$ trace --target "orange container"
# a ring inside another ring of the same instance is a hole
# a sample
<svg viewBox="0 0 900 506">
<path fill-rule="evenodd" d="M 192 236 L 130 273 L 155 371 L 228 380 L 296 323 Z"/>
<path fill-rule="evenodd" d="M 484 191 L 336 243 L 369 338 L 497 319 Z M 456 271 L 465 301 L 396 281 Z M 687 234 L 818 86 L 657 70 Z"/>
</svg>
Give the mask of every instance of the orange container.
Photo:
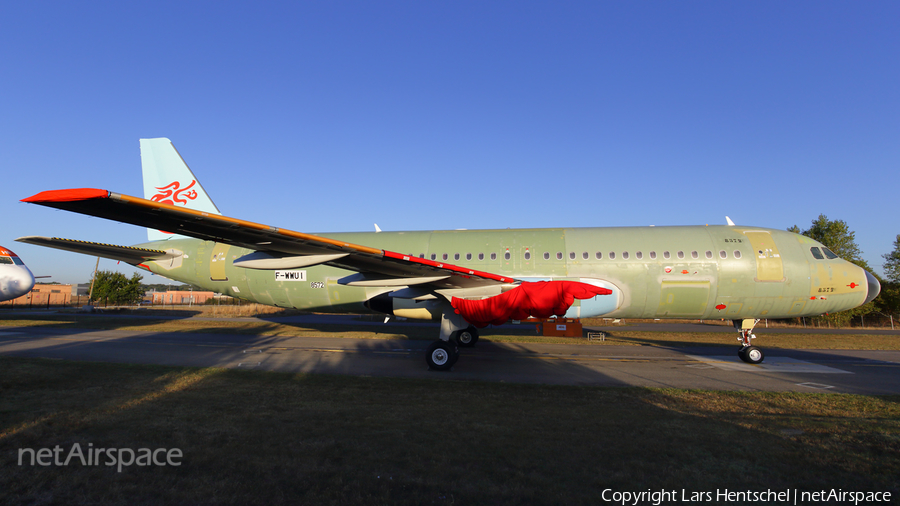
<svg viewBox="0 0 900 506">
<path fill-rule="evenodd" d="M 582 337 L 582 325 L 579 319 L 559 319 L 555 320 L 547 320 L 542 322 L 543 329 L 542 334 L 544 336 L 567 337 Z"/>
</svg>

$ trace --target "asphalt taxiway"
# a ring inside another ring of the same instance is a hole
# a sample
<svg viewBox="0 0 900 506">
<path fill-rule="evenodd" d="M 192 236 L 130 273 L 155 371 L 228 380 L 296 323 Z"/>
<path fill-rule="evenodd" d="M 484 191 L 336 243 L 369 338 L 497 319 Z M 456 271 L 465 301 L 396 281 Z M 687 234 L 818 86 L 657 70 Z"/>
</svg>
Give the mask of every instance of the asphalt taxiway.
<svg viewBox="0 0 900 506">
<path fill-rule="evenodd" d="M 450 372 L 428 371 L 423 356 L 431 341 L 361 339 L 319 337 L 261 336 L 211 333 L 199 334 L 107 330 L 0 327 L 0 354 L 55 359 L 231 368 L 304 373 L 319 373 L 416 378 L 577 385 L 663 387 L 723 390 L 825 392 L 868 394 L 900 394 L 900 351 L 820 350 L 793 350 L 766 348 L 766 361 L 760 365 L 744 364 L 737 356 L 735 347 L 691 347 L 625 346 L 602 344 L 544 344 L 479 342 L 475 348 L 462 349 L 459 361 Z"/>
</svg>

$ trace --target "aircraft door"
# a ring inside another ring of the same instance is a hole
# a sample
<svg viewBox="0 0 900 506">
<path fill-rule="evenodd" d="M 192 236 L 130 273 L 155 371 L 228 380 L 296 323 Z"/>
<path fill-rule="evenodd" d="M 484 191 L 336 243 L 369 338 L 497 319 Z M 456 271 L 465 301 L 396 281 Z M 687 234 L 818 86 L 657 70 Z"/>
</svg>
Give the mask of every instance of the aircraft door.
<svg viewBox="0 0 900 506">
<path fill-rule="evenodd" d="M 757 275 L 755 281 L 776 282 L 783 282 L 785 279 L 782 259 L 774 239 L 768 231 L 744 231 L 743 233 L 748 239 L 751 245 L 757 264 Z"/>
<path fill-rule="evenodd" d="M 213 281 L 227 281 L 228 279 L 225 270 L 227 262 L 227 255 L 231 245 L 220 243 L 215 243 L 215 246 L 213 247 L 210 259 L 210 279 Z"/>
</svg>

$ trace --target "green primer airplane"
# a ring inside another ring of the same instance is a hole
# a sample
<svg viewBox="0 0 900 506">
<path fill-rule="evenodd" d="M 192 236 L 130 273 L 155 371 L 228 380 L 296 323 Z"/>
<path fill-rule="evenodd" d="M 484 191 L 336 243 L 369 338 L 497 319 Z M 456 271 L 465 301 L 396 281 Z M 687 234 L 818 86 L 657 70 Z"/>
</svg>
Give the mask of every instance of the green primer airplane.
<svg viewBox="0 0 900 506">
<path fill-rule="evenodd" d="M 753 328 L 760 319 L 810 316 L 850 309 L 875 299 L 881 288 L 874 275 L 840 258 L 817 241 L 782 230 L 737 226 L 698 226 L 429 231 L 308 234 L 222 216 L 168 138 L 140 140 L 145 199 L 94 189 L 44 191 L 22 201 L 148 227 L 149 242 L 131 247 L 46 237 L 21 237 L 17 241 L 120 260 L 168 278 L 243 299 L 281 307 L 333 313 L 378 313 L 440 322 L 440 337 L 425 354 L 429 368 L 449 370 L 459 357 L 459 347 L 473 346 L 478 338 L 477 328 L 531 316 L 602 317 L 662 319 L 730 319 L 739 333 L 741 360 L 758 364 L 765 356 L 751 341 Z"/>
</svg>

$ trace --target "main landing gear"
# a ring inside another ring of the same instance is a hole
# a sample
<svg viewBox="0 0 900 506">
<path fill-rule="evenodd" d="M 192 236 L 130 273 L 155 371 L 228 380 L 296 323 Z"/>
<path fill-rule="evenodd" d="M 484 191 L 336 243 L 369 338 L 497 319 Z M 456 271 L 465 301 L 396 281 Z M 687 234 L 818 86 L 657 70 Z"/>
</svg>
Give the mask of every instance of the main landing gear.
<svg viewBox="0 0 900 506">
<path fill-rule="evenodd" d="M 426 362 L 430 369 L 442 371 L 451 369 L 458 359 L 460 347 L 473 347 L 479 338 L 477 329 L 473 326 L 451 332 L 447 340 L 438 340 L 431 344 L 428 349 L 426 355 Z"/>
<path fill-rule="evenodd" d="M 479 338 L 477 329 L 473 326 L 469 326 L 468 328 L 456 331 L 453 336 L 453 339 L 455 339 L 460 347 L 474 347 Z"/>
<path fill-rule="evenodd" d="M 430 369 L 439 371 L 448 370 L 455 364 L 459 357 L 459 350 L 455 340 L 451 340 L 445 341 L 439 340 L 432 343 L 429 347 L 426 354 L 426 361 Z"/>
<path fill-rule="evenodd" d="M 761 349 L 752 345 L 751 340 L 757 337 L 751 332 L 760 319 L 745 319 L 743 320 L 733 320 L 733 324 L 735 328 L 739 333 L 738 341 L 741 342 L 742 347 L 738 352 L 738 356 L 745 362 L 752 364 L 760 364 L 764 359 L 764 354 Z"/>
</svg>

